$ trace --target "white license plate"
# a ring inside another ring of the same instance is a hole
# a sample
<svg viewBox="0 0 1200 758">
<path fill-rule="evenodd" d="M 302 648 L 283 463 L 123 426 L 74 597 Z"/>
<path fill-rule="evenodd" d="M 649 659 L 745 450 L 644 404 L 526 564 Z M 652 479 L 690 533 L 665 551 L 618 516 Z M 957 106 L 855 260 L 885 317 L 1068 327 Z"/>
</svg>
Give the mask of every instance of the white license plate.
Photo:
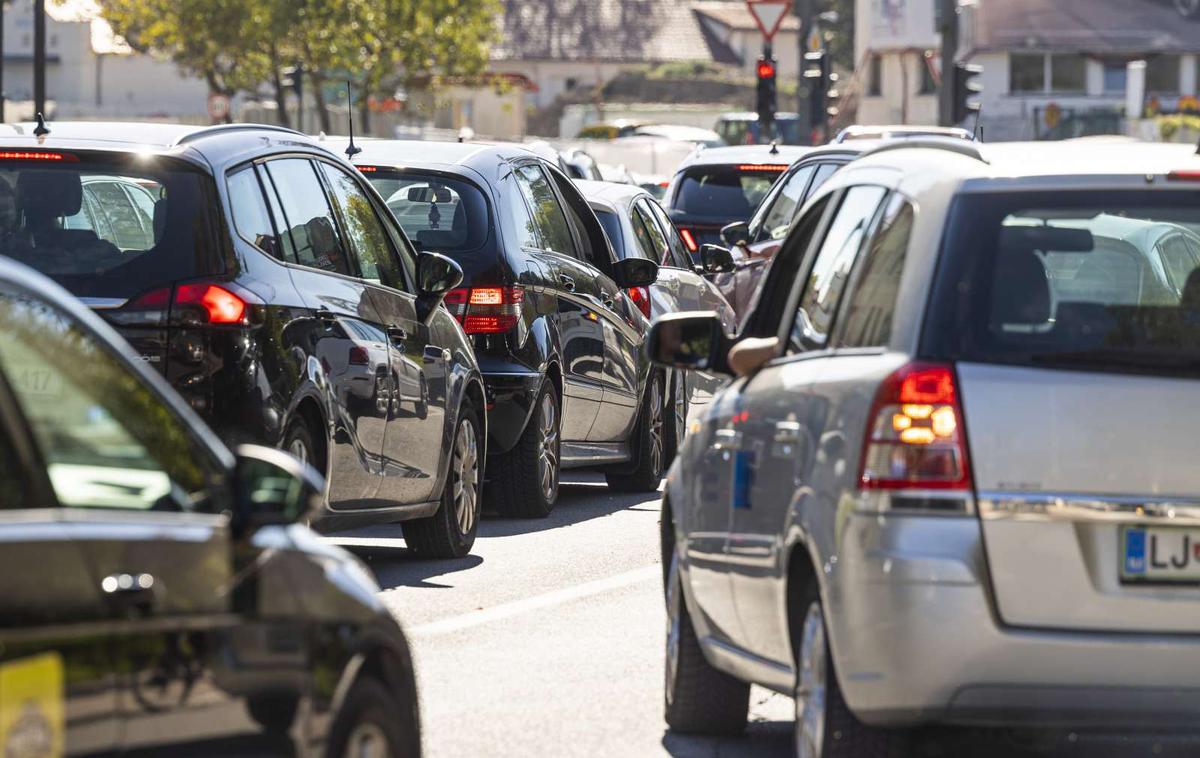
<svg viewBox="0 0 1200 758">
<path fill-rule="evenodd" d="M 1121 533 L 1122 554 L 1121 567 L 1121 579 L 1128 581 L 1200 582 L 1200 528 L 1160 527 L 1124 527 Z"/>
</svg>

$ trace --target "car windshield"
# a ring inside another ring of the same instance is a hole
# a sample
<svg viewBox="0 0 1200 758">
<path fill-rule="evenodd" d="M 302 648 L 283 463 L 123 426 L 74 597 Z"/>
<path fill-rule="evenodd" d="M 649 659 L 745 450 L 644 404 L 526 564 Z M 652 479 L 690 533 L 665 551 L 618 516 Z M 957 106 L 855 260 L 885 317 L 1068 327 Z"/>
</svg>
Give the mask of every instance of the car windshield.
<svg viewBox="0 0 1200 758">
<path fill-rule="evenodd" d="M 211 183 L 203 173 L 175 161 L 152 158 L 91 158 L 69 155 L 68 159 L 53 162 L 17 160 L 0 163 L 0 255 L 11 257 L 48 275 L 80 297 L 130 298 L 175 280 L 218 271 L 220 254 L 215 228 L 217 203 Z"/>
<path fill-rule="evenodd" d="M 708 165 L 689 168 L 683 174 L 674 207 L 686 214 L 734 219 L 748 219 L 783 169 L 744 169 L 737 165 Z"/>
<path fill-rule="evenodd" d="M 446 254 L 457 259 L 481 248 L 489 237 L 489 214 L 483 194 L 470 182 L 442 174 L 412 171 L 388 171 L 380 169 L 366 175 L 385 200 L 388 207 L 409 237 L 420 245 L 422 249 Z"/>
<path fill-rule="evenodd" d="M 934 306 L 929 326 L 933 352 L 950 359 L 1200 376 L 1200 192 L 1094 192 L 966 195 L 958 203 Z"/>
</svg>

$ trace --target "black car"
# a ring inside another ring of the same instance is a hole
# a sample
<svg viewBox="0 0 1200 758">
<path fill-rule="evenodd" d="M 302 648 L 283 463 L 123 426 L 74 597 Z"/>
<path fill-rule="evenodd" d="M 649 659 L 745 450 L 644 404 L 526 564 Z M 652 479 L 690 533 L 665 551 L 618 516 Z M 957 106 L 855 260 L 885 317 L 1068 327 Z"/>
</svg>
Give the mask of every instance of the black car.
<svg viewBox="0 0 1200 758">
<path fill-rule="evenodd" d="M 294 131 L 259 126 L 194 127 L 158 125 L 51 123 L 49 136 L 4 136 L 0 145 L 0 251 L 50 276 L 98 312 L 131 343 L 142 361 L 159 371 L 228 444 L 249 442 L 282 448 L 313 464 L 327 479 L 326 505 L 313 521 L 322 530 L 359 523 L 403 520 L 407 544 L 427 556 L 462 556 L 473 544 L 480 507 L 479 486 L 486 436 L 484 386 L 469 343 L 455 319 L 440 305 L 442 295 L 460 282 L 459 266 L 438 254 L 418 254 L 367 182 L 344 159 Z"/>
<path fill-rule="evenodd" d="M 377 598 L 378 586 L 358 559 L 322 541 L 301 523 L 320 503 L 324 484 L 317 472 L 276 449 L 244 444 L 233 455 L 155 371 L 106 324 L 57 285 L 22 265 L 0 258 L 0 745 L 5 756 L 94 755 L 243 755 L 358 756 L 365 740 L 381 748 L 375 755 L 404 758 L 421 754 L 418 709 L 410 650 L 399 626 Z"/>
<path fill-rule="evenodd" d="M 648 322 L 628 291 L 655 282 L 658 265 L 645 259 L 617 260 L 595 215 L 572 181 L 548 162 L 516 145 L 369 141 L 355 160 L 412 239 L 424 250 L 440 251 L 464 269 L 464 286 L 449 293 L 445 301 L 471 338 L 487 385 L 489 410 L 488 502 L 504 515 L 535 517 L 547 515 L 556 501 L 560 468 L 605 467 L 610 487 L 622 490 L 656 490 L 662 475 L 664 408 L 646 399 L 663 397 L 664 375 L 652 371 L 640 352 Z"/>
</svg>

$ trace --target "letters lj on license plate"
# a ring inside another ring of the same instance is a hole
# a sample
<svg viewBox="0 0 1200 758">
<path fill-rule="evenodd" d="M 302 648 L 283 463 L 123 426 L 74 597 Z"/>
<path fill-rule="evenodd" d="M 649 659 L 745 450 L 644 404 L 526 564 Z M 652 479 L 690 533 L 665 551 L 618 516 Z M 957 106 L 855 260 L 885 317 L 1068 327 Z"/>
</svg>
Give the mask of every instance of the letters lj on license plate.
<svg viewBox="0 0 1200 758">
<path fill-rule="evenodd" d="M 1122 530 L 1122 546 L 1121 579 L 1128 581 L 1175 581 L 1200 582 L 1200 529 L 1177 528 L 1127 527 Z"/>
</svg>

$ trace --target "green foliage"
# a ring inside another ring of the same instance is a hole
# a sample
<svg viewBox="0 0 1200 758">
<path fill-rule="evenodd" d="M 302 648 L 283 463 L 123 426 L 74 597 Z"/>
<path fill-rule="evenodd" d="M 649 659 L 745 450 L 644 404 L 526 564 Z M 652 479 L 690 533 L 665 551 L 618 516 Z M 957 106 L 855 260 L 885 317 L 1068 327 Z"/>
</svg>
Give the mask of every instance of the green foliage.
<svg viewBox="0 0 1200 758">
<path fill-rule="evenodd" d="M 1166 142 L 1174 142 L 1183 129 L 1193 135 L 1200 134 L 1200 115 L 1188 114 L 1176 114 L 1172 115 L 1158 116 L 1156 120 L 1162 140 Z M 1188 138 L 1183 141 L 1191 142 L 1193 138 Z"/>
</svg>

